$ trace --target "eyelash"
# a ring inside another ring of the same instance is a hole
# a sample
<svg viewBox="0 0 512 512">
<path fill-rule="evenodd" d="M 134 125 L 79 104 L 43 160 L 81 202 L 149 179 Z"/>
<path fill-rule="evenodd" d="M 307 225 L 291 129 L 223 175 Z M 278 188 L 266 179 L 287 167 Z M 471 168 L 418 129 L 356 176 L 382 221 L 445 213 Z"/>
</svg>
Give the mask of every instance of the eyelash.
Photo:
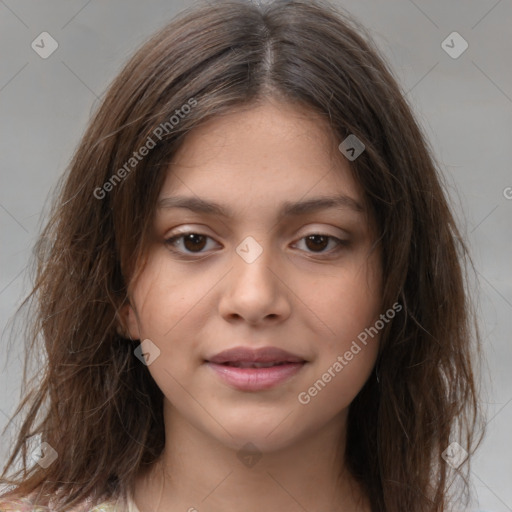
<svg viewBox="0 0 512 512">
<path fill-rule="evenodd" d="M 208 239 L 213 239 L 209 236 L 195 231 L 189 231 L 180 233 L 169 238 L 164 241 L 169 250 L 178 255 L 178 257 L 185 259 L 200 259 L 203 257 L 207 256 L 207 253 L 199 252 L 194 253 L 190 252 L 184 253 L 178 250 L 174 247 L 174 243 L 178 240 L 192 234 L 202 236 Z M 337 253 L 349 245 L 349 241 L 340 239 L 331 235 L 320 233 L 312 233 L 300 238 L 301 241 L 311 236 L 321 236 L 335 241 L 338 246 L 329 251 L 309 252 L 309 254 L 318 255 L 322 258 L 322 255 L 332 255 Z"/>
</svg>

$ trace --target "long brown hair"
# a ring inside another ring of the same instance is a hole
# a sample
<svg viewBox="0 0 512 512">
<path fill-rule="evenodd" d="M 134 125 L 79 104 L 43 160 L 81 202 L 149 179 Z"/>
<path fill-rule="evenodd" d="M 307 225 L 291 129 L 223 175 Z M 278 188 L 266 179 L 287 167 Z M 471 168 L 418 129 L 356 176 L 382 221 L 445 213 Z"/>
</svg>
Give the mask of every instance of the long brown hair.
<svg viewBox="0 0 512 512">
<path fill-rule="evenodd" d="M 469 459 L 455 471 L 446 463 L 441 454 L 455 440 L 471 455 L 482 439 L 475 440 L 480 413 L 474 365 L 481 353 L 477 327 L 473 324 L 466 283 L 467 251 L 447 203 L 438 165 L 399 85 L 363 26 L 326 2 L 307 0 L 278 1 L 261 6 L 241 1 L 221 1 L 187 10 L 149 40 L 127 64 L 109 88 L 73 158 L 49 220 L 37 245 L 35 285 L 25 304 L 34 308 L 26 353 L 42 351 L 46 359 L 39 382 L 32 382 L 13 418 L 28 408 L 0 481 L 18 486 L 17 495 L 38 491 L 40 503 L 58 495 L 57 510 L 64 510 L 91 495 L 97 499 L 118 496 L 130 489 L 138 472 L 156 461 L 164 448 L 163 396 L 144 365 L 133 355 L 139 341 L 126 340 L 119 331 L 119 311 L 127 299 L 127 284 L 140 269 L 158 195 L 170 161 L 188 133 L 204 121 L 269 96 L 314 110 L 328 121 L 338 142 L 353 134 L 365 144 L 365 151 L 350 164 L 354 176 L 364 191 L 375 220 L 382 249 L 383 311 L 399 300 L 404 310 L 383 332 L 375 371 L 350 406 L 347 431 L 346 464 L 368 494 L 373 511 L 446 511 L 453 476 L 469 470 Z M 59 453 L 55 462 L 45 469 L 27 460 L 29 439 L 36 434 Z M 133 157 L 145 145 L 149 150 L 143 158 Z M 23 465 L 8 478 L 18 458 Z"/>
</svg>

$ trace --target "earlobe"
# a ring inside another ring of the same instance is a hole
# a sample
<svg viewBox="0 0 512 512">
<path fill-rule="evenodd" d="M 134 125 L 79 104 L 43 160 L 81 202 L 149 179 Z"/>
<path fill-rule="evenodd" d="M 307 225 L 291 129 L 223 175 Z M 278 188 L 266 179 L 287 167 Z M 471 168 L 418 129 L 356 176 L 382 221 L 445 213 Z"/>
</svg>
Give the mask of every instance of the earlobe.
<svg viewBox="0 0 512 512">
<path fill-rule="evenodd" d="M 122 338 L 127 338 L 130 336 L 128 336 L 126 331 L 123 326 L 119 323 L 117 324 L 116 330 L 117 334 Z"/>
<path fill-rule="evenodd" d="M 125 338 L 129 338 L 133 340 L 140 339 L 140 336 L 137 319 L 135 311 L 129 303 L 128 303 L 121 307 L 119 314 L 117 330 L 119 335 Z"/>
</svg>

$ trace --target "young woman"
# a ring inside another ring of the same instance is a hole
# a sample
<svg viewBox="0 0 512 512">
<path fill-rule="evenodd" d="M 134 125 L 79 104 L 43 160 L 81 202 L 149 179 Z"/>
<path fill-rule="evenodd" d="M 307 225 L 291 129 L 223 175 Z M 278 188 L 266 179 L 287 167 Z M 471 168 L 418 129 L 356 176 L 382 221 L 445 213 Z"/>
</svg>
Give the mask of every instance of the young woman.
<svg viewBox="0 0 512 512">
<path fill-rule="evenodd" d="M 450 212 L 435 161 L 395 79 L 362 27 L 326 3 L 292 0 L 257 6 L 243 1 L 215 2 L 183 13 L 142 47 L 114 81 L 75 154 L 49 222 L 38 244 L 38 272 L 31 298 L 36 310 L 29 354 L 41 343 L 47 360 L 41 381 L 28 392 L 15 415 L 27 410 L 1 481 L 13 487 L 2 498 L 0 510 L 246 511 L 276 510 L 297 511 L 432 512 L 452 510 L 453 500 L 466 497 L 469 462 L 481 436 L 474 367 L 480 347 L 465 288 L 465 247 Z"/>
</svg>

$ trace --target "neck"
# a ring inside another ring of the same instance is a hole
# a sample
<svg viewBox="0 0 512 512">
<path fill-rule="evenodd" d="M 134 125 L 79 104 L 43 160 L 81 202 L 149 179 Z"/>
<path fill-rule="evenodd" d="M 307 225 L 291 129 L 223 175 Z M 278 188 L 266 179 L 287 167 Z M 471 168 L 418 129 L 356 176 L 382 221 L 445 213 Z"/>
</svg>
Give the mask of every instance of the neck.
<svg viewBox="0 0 512 512">
<path fill-rule="evenodd" d="M 145 473 L 140 475 L 135 485 L 134 498 L 140 512 L 186 511 L 193 512 L 229 512 L 234 511 L 255 512 L 263 510 L 286 510 L 290 512 L 342 511 L 365 512 L 370 510 L 361 490 L 343 464 L 344 457 L 346 413 L 322 426 L 322 430 L 279 448 L 267 451 L 249 447 L 240 449 L 229 447 L 195 428 L 168 405 L 165 412 L 166 434 L 166 445 L 160 460 Z"/>
</svg>

